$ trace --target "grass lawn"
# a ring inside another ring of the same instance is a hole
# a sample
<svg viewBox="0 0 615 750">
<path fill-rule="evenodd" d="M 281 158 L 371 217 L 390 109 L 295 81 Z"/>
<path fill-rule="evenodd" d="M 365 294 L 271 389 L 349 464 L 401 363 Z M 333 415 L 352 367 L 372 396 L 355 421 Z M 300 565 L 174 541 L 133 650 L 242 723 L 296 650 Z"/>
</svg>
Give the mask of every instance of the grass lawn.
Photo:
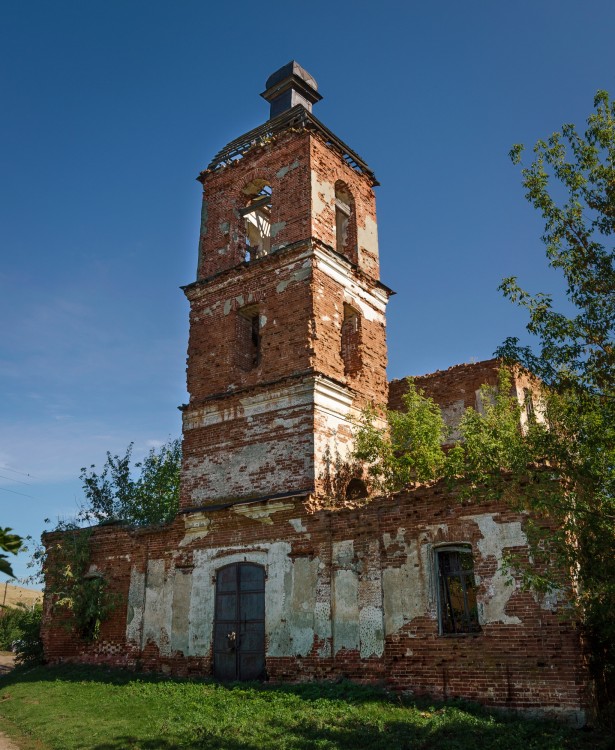
<svg viewBox="0 0 615 750">
<path fill-rule="evenodd" d="M 474 704 L 408 700 L 403 701 L 375 689 L 355 686 L 349 683 L 289 685 L 236 684 L 225 686 L 206 681 L 188 681 L 84 667 L 36 668 L 20 668 L 0 679 L 0 729 L 16 739 L 24 750 L 198 750 L 357 750 L 362 747 L 377 750 L 427 749 L 432 750 L 553 750 L 564 748 L 603 750 L 612 747 L 608 738 L 598 732 L 577 730 L 553 723 L 525 720 L 490 713 Z"/>
</svg>

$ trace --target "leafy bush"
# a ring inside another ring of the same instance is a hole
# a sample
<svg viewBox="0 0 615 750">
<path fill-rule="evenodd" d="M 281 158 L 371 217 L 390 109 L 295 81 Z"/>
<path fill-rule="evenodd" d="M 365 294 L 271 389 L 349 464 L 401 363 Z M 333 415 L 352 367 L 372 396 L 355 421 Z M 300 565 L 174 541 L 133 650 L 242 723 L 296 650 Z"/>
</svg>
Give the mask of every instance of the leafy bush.
<svg viewBox="0 0 615 750">
<path fill-rule="evenodd" d="M 42 607 L 39 603 L 31 607 L 20 605 L 5 608 L 0 614 L 0 648 L 4 650 L 13 650 L 16 655 L 16 660 L 21 663 L 38 663 L 43 661 L 43 650 L 40 633 L 42 614 Z"/>
</svg>

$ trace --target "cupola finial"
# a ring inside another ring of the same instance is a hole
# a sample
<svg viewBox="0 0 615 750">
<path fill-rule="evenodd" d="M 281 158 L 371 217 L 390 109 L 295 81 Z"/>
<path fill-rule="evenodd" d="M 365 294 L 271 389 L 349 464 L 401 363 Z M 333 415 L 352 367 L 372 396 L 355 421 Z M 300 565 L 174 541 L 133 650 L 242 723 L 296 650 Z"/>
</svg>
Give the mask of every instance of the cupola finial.
<svg viewBox="0 0 615 750">
<path fill-rule="evenodd" d="M 260 95 L 270 103 L 270 119 L 299 104 L 303 105 L 308 111 L 312 112 L 312 105 L 323 99 L 317 90 L 318 86 L 314 78 L 294 60 L 293 60 L 272 74 L 266 81 L 266 90 Z"/>
</svg>

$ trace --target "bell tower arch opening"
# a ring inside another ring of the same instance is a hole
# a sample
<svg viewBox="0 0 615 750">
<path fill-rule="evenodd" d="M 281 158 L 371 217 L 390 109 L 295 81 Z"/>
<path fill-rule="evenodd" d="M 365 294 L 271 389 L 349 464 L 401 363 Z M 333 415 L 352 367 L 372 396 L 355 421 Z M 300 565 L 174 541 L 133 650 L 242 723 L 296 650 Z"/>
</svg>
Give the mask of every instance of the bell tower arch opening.
<svg viewBox="0 0 615 750">
<path fill-rule="evenodd" d="M 239 211 L 244 223 L 243 248 L 246 261 L 260 258 L 269 254 L 271 250 L 271 223 L 272 187 L 264 180 L 254 180 L 243 189 L 243 193 L 247 196 L 246 206 Z"/>
</svg>

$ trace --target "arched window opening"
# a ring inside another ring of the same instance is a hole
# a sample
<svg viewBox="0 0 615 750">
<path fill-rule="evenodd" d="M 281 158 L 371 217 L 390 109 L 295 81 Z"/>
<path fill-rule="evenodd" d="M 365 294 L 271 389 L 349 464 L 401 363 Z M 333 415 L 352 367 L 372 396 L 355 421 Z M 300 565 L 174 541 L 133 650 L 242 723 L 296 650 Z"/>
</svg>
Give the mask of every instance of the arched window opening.
<svg viewBox="0 0 615 750">
<path fill-rule="evenodd" d="M 335 185 L 335 232 L 336 248 L 337 252 L 347 255 L 352 248 L 353 210 L 353 198 L 345 183 L 338 181 Z"/>
<path fill-rule="evenodd" d="M 481 628 L 479 623 L 473 558 L 471 546 L 463 544 L 436 549 L 436 561 L 438 584 L 439 622 L 441 635 L 481 632 Z"/>
<path fill-rule="evenodd" d="M 353 375 L 359 372 L 362 366 L 361 355 L 361 320 L 358 311 L 344 302 L 344 313 L 341 331 L 341 355 L 344 365 L 344 373 L 347 375 Z"/>
<path fill-rule="evenodd" d="M 356 500 L 365 498 L 369 495 L 366 483 L 361 479 L 355 477 L 349 481 L 346 487 L 346 500 Z"/>
<path fill-rule="evenodd" d="M 263 180 L 253 180 L 243 191 L 248 197 L 246 207 L 240 210 L 244 225 L 244 242 L 245 260 L 248 261 L 262 257 L 270 253 L 271 245 L 271 211 L 272 191 L 270 186 Z"/>
<path fill-rule="evenodd" d="M 236 359 L 238 366 L 242 369 L 248 371 L 253 369 L 260 364 L 261 354 L 261 335 L 260 314 L 257 306 L 252 305 L 239 310 L 237 317 L 237 336 Z"/>
</svg>

